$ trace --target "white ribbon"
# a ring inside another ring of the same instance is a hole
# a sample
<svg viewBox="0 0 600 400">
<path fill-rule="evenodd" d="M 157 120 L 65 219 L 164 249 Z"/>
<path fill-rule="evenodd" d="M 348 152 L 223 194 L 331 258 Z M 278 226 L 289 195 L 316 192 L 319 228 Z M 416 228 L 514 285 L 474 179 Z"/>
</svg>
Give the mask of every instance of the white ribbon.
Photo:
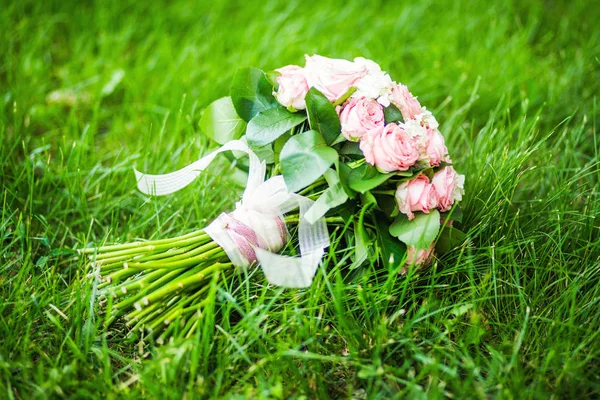
<svg viewBox="0 0 600 400">
<path fill-rule="evenodd" d="M 287 288 L 302 288 L 310 286 L 321 259 L 330 243 L 325 218 L 319 218 L 313 223 L 308 222 L 304 215 L 314 202 L 308 198 L 289 192 L 281 175 L 275 176 L 265 181 L 266 166 L 245 143 L 239 140 L 233 140 L 199 160 L 177 171 L 162 175 L 148 175 L 134 169 L 139 189 L 144 194 L 160 196 L 173 193 L 187 186 L 201 174 L 219 153 L 232 150 L 247 153 L 250 159 L 248 182 L 241 201 L 236 204 L 236 210 L 230 215 L 246 223 L 248 213 L 260 213 L 266 218 L 276 218 L 299 207 L 299 225 L 298 232 L 301 257 L 291 257 L 279 255 L 259 247 L 254 248 L 258 261 L 269 283 Z M 227 232 L 225 219 L 223 214 L 212 223 L 205 230 L 224 250 L 234 265 L 241 267 L 249 266 L 247 260 Z M 249 226 L 269 244 L 269 235 L 281 234 L 279 231 L 275 232 L 266 231 L 263 224 L 262 232 L 257 231 L 257 226 Z"/>
</svg>

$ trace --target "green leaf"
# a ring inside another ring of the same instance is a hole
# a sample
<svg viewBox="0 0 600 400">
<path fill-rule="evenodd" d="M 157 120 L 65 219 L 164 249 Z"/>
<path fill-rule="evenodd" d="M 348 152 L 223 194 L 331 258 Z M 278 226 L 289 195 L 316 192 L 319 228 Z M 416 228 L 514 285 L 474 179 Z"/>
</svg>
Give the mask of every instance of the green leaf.
<svg viewBox="0 0 600 400">
<path fill-rule="evenodd" d="M 349 187 L 349 176 L 353 170 L 347 164 L 343 163 L 339 163 L 338 168 L 339 176 L 341 185 L 346 193 L 350 198 L 354 198 L 357 193 Z"/>
<path fill-rule="evenodd" d="M 338 114 L 335 110 L 335 108 L 327 98 L 315 88 L 311 88 L 306 95 L 306 108 L 311 129 L 320 132 L 328 145 L 331 145 L 341 133 L 341 126 Z"/>
<path fill-rule="evenodd" d="M 260 112 L 279 105 L 272 93 L 273 87 L 266 77 L 263 71 L 253 68 L 247 67 L 238 69 L 231 84 L 230 93 L 233 104 L 238 115 L 247 122 Z"/>
<path fill-rule="evenodd" d="M 275 157 L 275 161 L 278 165 L 280 162 L 280 154 L 284 146 L 292 135 L 289 133 L 287 133 L 281 136 L 273 142 L 273 149 Z"/>
<path fill-rule="evenodd" d="M 440 214 L 438 210 L 432 210 L 427 214 L 418 212 L 413 220 L 409 220 L 405 215 L 399 215 L 392 224 L 389 229 L 390 234 L 396 237 L 407 245 L 413 246 L 418 249 L 428 249 L 435 239 L 440 229 Z"/>
<path fill-rule="evenodd" d="M 374 167 L 368 164 L 364 164 L 352 170 L 348 177 L 348 184 L 351 189 L 360 193 L 364 193 L 381 185 L 393 176 L 394 176 L 394 173 L 386 174 L 381 173 Z"/>
<path fill-rule="evenodd" d="M 436 243 L 435 248 L 437 253 L 441 255 L 446 253 L 459 246 L 464 242 L 467 237 L 465 233 L 456 228 L 448 226 L 445 226 L 442 230 Z"/>
<path fill-rule="evenodd" d="M 277 91 L 279 85 L 277 79 L 281 74 L 280 72 L 274 71 L 269 71 L 265 73 L 265 75 L 270 84 L 273 86 L 274 91 Z"/>
<path fill-rule="evenodd" d="M 239 117 L 234 107 L 230 97 L 223 97 L 210 104 L 205 110 L 200 120 L 199 124 L 203 132 L 211 139 L 222 145 L 234 139 L 239 139 L 244 132 L 246 127 L 246 122 Z"/>
<path fill-rule="evenodd" d="M 273 164 L 275 161 L 275 157 L 272 145 L 265 145 L 267 146 L 256 147 L 252 148 L 252 149 L 257 156 L 261 161 L 265 161 L 266 164 Z"/>
<path fill-rule="evenodd" d="M 354 142 L 346 141 L 342 147 L 339 152 L 344 155 L 353 156 L 364 158 L 364 154 L 363 153 L 360 149 L 359 144 L 358 142 Z"/>
<path fill-rule="evenodd" d="M 366 212 L 374 205 L 372 202 L 367 204 L 363 205 L 358 220 L 354 220 L 355 232 L 355 259 L 353 263 L 350 267 L 351 270 L 359 267 L 363 262 L 367 260 L 369 254 L 369 250 L 372 246 L 372 240 L 369 235 L 364 225 L 364 220 Z"/>
<path fill-rule="evenodd" d="M 348 199 L 348 197 L 344 190 L 337 173 L 332 169 L 328 169 L 324 175 L 329 186 L 304 215 L 304 218 L 311 224 L 326 214 L 329 210 L 345 203 Z"/>
<path fill-rule="evenodd" d="M 286 143 L 283 148 L 280 155 L 280 162 L 283 176 L 289 191 L 296 192 L 311 184 L 317 179 L 337 160 L 338 154 L 333 148 L 327 146 L 322 136 L 316 131 L 311 130 L 297 135 L 292 136 Z"/>
<path fill-rule="evenodd" d="M 397 203 L 393 195 L 385 194 L 379 194 L 375 196 L 378 207 L 386 216 L 391 217 L 395 216 L 395 212 L 398 208 Z"/>
<path fill-rule="evenodd" d="M 400 111 L 395 105 L 391 104 L 389 106 L 384 108 L 384 115 L 385 123 L 397 122 L 403 120 L 402 115 Z"/>
<path fill-rule="evenodd" d="M 463 214 L 462 209 L 458 203 L 455 203 L 453 207 L 450 211 L 443 213 L 441 213 L 441 218 L 444 219 L 455 221 L 462 222 L 463 216 Z"/>
<path fill-rule="evenodd" d="M 386 268 L 393 268 L 399 265 L 403 262 L 406 252 L 406 245 L 396 238 L 390 235 L 389 230 L 389 223 L 386 217 L 380 213 L 376 213 L 374 220 L 377 231 L 377 239 L 382 261 Z"/>
<path fill-rule="evenodd" d="M 246 132 L 246 136 L 250 145 L 258 147 L 263 146 L 271 143 L 294 127 L 306 120 L 307 116 L 299 113 L 292 113 L 280 106 L 262 111 L 252 118 L 248 124 Z"/>
</svg>

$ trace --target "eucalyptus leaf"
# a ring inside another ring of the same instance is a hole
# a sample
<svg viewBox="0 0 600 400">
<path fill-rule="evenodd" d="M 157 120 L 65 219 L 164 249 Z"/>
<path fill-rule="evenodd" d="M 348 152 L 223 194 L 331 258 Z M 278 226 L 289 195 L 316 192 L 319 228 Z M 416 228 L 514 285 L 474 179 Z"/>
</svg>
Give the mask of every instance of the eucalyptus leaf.
<svg viewBox="0 0 600 400">
<path fill-rule="evenodd" d="M 223 97 L 211 103 L 205 110 L 199 122 L 201 129 L 209 138 L 222 145 L 232 140 L 240 138 L 246 129 L 246 122 L 239 117 L 234 107 L 230 97 Z"/>
<path fill-rule="evenodd" d="M 306 120 L 306 115 L 298 113 L 291 113 L 285 107 L 281 107 L 270 108 L 259 113 L 249 121 L 246 131 L 246 136 L 250 145 L 260 147 L 271 143 L 294 127 Z"/>
<path fill-rule="evenodd" d="M 416 213 L 414 219 L 410 220 L 403 214 L 399 215 L 392 224 L 389 229 L 390 234 L 396 237 L 407 245 L 412 246 L 418 249 L 425 249 L 429 248 L 435 239 L 440 229 L 440 214 L 438 210 L 431 210 L 428 214 L 422 213 Z"/>
<path fill-rule="evenodd" d="M 328 145 L 331 145 L 337 139 L 341 132 L 341 127 L 340 120 L 335 108 L 327 98 L 313 86 L 308 92 L 306 96 L 306 108 L 311 129 L 320 132 Z"/>
<path fill-rule="evenodd" d="M 401 121 L 403 120 L 402 115 L 400 111 L 395 105 L 391 104 L 389 106 L 384 108 L 384 114 L 385 124 L 389 123 Z"/>
<path fill-rule="evenodd" d="M 248 122 L 257 114 L 262 111 L 278 106 L 279 104 L 272 94 L 273 90 L 273 86 L 268 80 L 263 71 L 255 68 L 246 67 L 238 69 L 233 79 L 230 90 L 230 95 L 237 114 L 244 120 Z"/>
<path fill-rule="evenodd" d="M 327 146 L 325 141 L 319 132 L 311 130 L 292 136 L 285 144 L 280 154 L 280 161 L 282 173 L 287 186 L 290 191 L 296 192 L 311 184 L 323 174 L 337 160 L 338 156 L 337 152 L 332 148 Z"/>
</svg>

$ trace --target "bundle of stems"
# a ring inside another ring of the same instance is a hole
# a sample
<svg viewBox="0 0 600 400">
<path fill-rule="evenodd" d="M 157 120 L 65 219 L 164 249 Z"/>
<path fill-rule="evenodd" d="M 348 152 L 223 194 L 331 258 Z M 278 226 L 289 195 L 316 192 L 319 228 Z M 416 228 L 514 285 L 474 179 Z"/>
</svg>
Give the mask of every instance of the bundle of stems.
<svg viewBox="0 0 600 400">
<path fill-rule="evenodd" d="M 101 302 L 106 308 L 108 325 L 123 317 L 131 339 L 137 339 L 140 333 L 155 338 L 160 345 L 173 336 L 186 337 L 193 336 L 202 316 L 203 309 L 211 303 L 210 289 L 219 278 L 227 279 L 235 273 L 236 267 L 231 263 L 224 250 L 202 229 L 188 234 L 174 238 L 126 243 L 78 250 L 79 254 L 87 257 L 91 276 L 98 276 L 100 281 L 98 285 Z M 297 224 L 299 220 L 298 214 L 286 215 L 285 221 L 288 226 Z M 339 224 L 344 222 L 340 217 L 331 217 L 326 219 L 329 224 Z"/>
<path fill-rule="evenodd" d="M 132 339 L 137 338 L 139 333 L 143 332 L 154 337 L 159 344 L 175 334 L 188 337 L 194 333 L 202 314 L 202 310 L 210 301 L 208 294 L 211 282 L 219 277 L 226 277 L 234 273 L 234 267 L 221 247 L 215 242 L 202 229 L 185 235 L 173 238 L 81 249 L 79 253 L 88 257 L 92 273 L 100 276 L 99 292 L 104 304 L 109 303 L 107 320 L 110 324 L 120 317 L 124 317 Z"/>
</svg>

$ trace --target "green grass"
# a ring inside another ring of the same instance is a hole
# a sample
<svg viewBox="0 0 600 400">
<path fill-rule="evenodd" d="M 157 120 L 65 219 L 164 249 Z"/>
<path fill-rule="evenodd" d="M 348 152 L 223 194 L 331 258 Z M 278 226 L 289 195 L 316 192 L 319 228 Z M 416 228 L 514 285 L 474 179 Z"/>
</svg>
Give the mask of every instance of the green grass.
<svg viewBox="0 0 600 400">
<path fill-rule="evenodd" d="M 145 397 L 154 398 L 239 397 L 388 397 L 521 398 L 578 398 L 600 396 L 600 141 L 597 96 L 600 88 L 600 10 L 593 1 L 511 2 L 350 2 L 319 1 L 316 9 L 300 1 L 170 2 L 98 1 L 0 1 L 0 186 L 0 398 L 91 397 Z M 458 170 L 467 176 L 463 226 L 470 234 L 469 244 L 439 259 L 432 267 L 407 277 L 370 273 L 357 282 L 342 282 L 343 263 L 332 250 L 309 291 L 269 288 L 258 270 L 218 288 L 217 303 L 207 314 L 196 339 L 155 347 L 150 343 L 126 343 L 122 324 L 107 329 L 82 262 L 72 262 L 65 251 L 93 243 L 172 237 L 204 226 L 221 211 L 230 209 L 239 193 L 223 178 L 231 171 L 220 166 L 177 195 L 149 200 L 136 191 L 132 166 L 159 174 L 193 162 L 210 145 L 197 127 L 201 108 L 225 94 L 237 67 L 251 65 L 267 70 L 289 63 L 302 63 L 304 53 L 350 58 L 361 55 L 376 60 L 396 79 L 406 84 L 437 117 Z"/>
</svg>

